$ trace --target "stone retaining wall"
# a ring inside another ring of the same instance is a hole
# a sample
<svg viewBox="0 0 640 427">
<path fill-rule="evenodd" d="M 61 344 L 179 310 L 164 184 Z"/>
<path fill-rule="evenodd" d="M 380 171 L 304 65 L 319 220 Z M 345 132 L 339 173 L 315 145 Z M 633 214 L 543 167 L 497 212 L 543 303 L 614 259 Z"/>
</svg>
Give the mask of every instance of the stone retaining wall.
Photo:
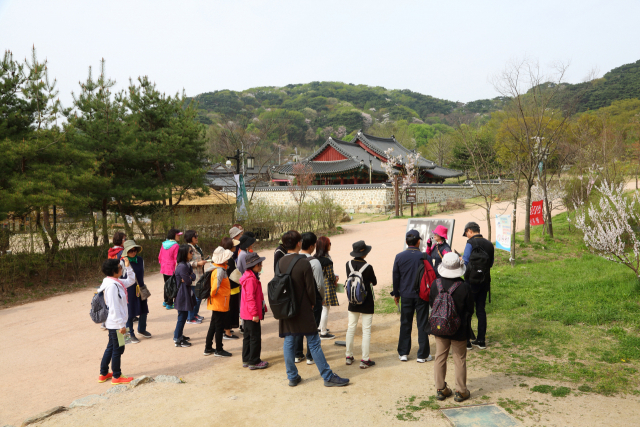
<svg viewBox="0 0 640 427">
<path fill-rule="evenodd" d="M 312 186 L 307 189 L 306 200 L 319 200 L 322 194 L 328 195 L 344 209 L 352 213 L 386 213 L 394 210 L 393 188 L 380 184 L 351 184 L 353 185 L 330 186 Z M 454 199 L 468 199 L 478 195 L 475 185 L 451 185 L 421 184 L 416 186 L 417 204 L 439 202 Z M 296 205 L 295 200 L 288 187 L 266 187 L 256 189 L 252 201 L 260 201 L 274 205 Z M 505 188 L 507 184 L 503 181 L 490 184 L 480 184 L 494 186 L 496 194 Z M 250 188 L 247 196 L 252 197 Z M 401 200 L 404 201 L 404 194 Z"/>
</svg>

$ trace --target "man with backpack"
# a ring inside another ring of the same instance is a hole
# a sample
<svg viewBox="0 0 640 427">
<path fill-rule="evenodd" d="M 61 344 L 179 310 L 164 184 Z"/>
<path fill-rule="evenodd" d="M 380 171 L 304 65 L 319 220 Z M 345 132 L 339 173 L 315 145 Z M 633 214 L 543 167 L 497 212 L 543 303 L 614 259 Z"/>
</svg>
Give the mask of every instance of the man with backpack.
<svg viewBox="0 0 640 427">
<path fill-rule="evenodd" d="M 470 398 L 470 392 L 466 386 L 466 360 L 467 350 L 465 344 L 471 333 L 469 320 L 473 314 L 474 307 L 473 298 L 470 286 L 461 277 L 465 272 L 465 266 L 455 253 L 448 253 L 443 256 L 442 261 L 438 267 L 439 278 L 435 280 L 430 289 L 429 304 L 433 308 L 427 327 L 427 332 L 433 335 L 436 343 L 436 352 L 434 366 L 434 376 L 437 393 L 436 398 L 441 401 L 454 394 L 446 384 L 447 359 L 451 348 L 455 367 L 456 389 L 454 400 L 458 403 Z"/>
<path fill-rule="evenodd" d="M 417 358 L 418 364 L 433 360 L 430 352 L 428 335 L 425 331 L 429 314 L 428 302 L 420 298 L 419 294 L 415 289 L 416 274 L 423 263 L 423 255 L 431 265 L 431 256 L 421 253 L 420 248 L 421 237 L 417 230 L 410 230 L 406 235 L 407 249 L 396 255 L 393 267 L 393 289 L 392 294 L 396 305 L 401 304 L 400 313 L 400 331 L 397 351 L 401 362 L 407 361 L 411 346 L 411 336 L 414 313 L 417 321 L 419 348 Z"/>
<path fill-rule="evenodd" d="M 289 386 L 295 387 L 302 381 L 295 363 L 295 336 L 306 336 L 311 355 L 327 387 L 344 386 L 348 384 L 349 380 L 340 377 L 332 372 L 322 350 L 313 311 L 316 301 L 316 285 L 311 266 L 305 255 L 299 255 L 302 245 L 302 237 L 299 232 L 292 230 L 282 235 L 282 243 L 287 252 L 277 263 L 274 279 L 268 284 L 268 293 L 271 310 L 274 315 L 279 321 L 279 336 L 284 339 L 283 351 Z"/>
<path fill-rule="evenodd" d="M 478 224 L 474 222 L 470 222 L 465 225 L 463 236 L 468 238 L 462 258 L 461 258 L 466 267 L 465 277 L 465 281 L 470 284 L 475 304 L 475 310 L 478 321 L 478 331 L 477 338 L 473 341 L 468 340 L 467 345 L 467 349 L 472 349 L 472 344 L 482 349 L 486 349 L 486 338 L 487 320 L 485 307 L 488 294 L 490 302 L 490 289 L 491 279 L 490 270 L 494 263 L 494 245 L 480 234 L 480 228 Z"/>
</svg>

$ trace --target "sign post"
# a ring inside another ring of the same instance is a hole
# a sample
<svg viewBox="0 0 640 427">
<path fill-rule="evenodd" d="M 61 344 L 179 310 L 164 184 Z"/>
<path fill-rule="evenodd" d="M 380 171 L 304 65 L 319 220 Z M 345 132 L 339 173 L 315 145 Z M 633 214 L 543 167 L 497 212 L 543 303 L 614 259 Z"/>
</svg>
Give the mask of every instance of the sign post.
<svg viewBox="0 0 640 427">
<path fill-rule="evenodd" d="M 406 193 L 405 197 L 407 203 L 410 203 L 411 207 L 411 217 L 413 217 L 413 206 L 415 202 L 416 204 L 416 188 L 411 188 L 411 187 L 406 189 Z"/>
<path fill-rule="evenodd" d="M 535 201 L 531 203 L 530 221 L 530 225 L 534 226 L 539 225 L 544 225 L 543 208 L 543 201 Z"/>
</svg>

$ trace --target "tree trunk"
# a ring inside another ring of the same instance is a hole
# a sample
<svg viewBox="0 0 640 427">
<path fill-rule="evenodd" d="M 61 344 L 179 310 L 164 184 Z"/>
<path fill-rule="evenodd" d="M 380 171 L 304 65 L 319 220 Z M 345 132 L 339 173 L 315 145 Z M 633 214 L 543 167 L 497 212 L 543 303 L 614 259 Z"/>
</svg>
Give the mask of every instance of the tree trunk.
<svg viewBox="0 0 640 427">
<path fill-rule="evenodd" d="M 490 241 L 491 241 L 492 232 L 491 219 L 491 210 L 490 212 L 491 207 L 491 203 L 488 203 L 485 209 L 486 213 L 487 228 L 487 232 L 485 238 Z"/>
<path fill-rule="evenodd" d="M 150 238 L 150 236 L 146 230 L 143 225 L 134 214 L 133 216 L 133 220 L 134 218 L 135 223 L 143 235 L 145 240 L 149 240 Z"/>
<path fill-rule="evenodd" d="M 44 229 L 49 237 L 51 241 L 51 262 L 57 253 L 59 249 L 60 243 L 55 230 L 50 227 L 48 205 L 43 212 L 43 223 Z"/>
<path fill-rule="evenodd" d="M 510 258 L 511 266 L 515 268 L 516 246 L 515 240 L 516 238 L 517 212 L 517 206 L 518 192 L 516 192 L 514 196 L 513 202 L 514 206 L 512 214 L 511 242 Z"/>
<path fill-rule="evenodd" d="M 127 221 L 125 213 L 121 211 L 120 213 L 123 220 L 124 228 L 125 228 L 125 232 L 128 238 L 135 240 L 135 237 L 133 229 Z"/>
<path fill-rule="evenodd" d="M 96 247 L 98 246 L 98 242 L 97 225 L 96 218 L 93 211 L 91 211 L 90 214 L 91 216 L 92 226 L 93 246 Z"/>
<path fill-rule="evenodd" d="M 105 245 L 109 245 L 109 237 L 108 233 L 107 216 L 108 212 L 107 211 L 107 200 L 105 197 L 102 201 L 102 224 L 103 244 Z"/>
<path fill-rule="evenodd" d="M 531 228 L 530 224 L 531 204 L 532 193 L 531 191 L 532 185 L 527 182 L 526 208 L 525 213 L 525 219 L 524 240 L 525 244 L 530 242 L 530 236 Z"/>
<path fill-rule="evenodd" d="M 554 237 L 552 223 L 552 218 L 551 211 L 548 198 L 547 187 L 547 182 L 545 178 L 545 181 L 543 185 L 543 196 L 547 219 L 546 218 L 545 224 L 547 227 L 549 235 L 552 239 Z"/>
</svg>

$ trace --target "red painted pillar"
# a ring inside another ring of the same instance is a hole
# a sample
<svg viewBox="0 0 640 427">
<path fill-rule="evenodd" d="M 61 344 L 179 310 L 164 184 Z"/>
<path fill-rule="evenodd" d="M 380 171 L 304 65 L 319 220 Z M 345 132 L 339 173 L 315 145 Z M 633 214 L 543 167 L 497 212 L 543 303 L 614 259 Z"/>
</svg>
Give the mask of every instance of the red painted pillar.
<svg viewBox="0 0 640 427">
<path fill-rule="evenodd" d="M 354 184 L 358 184 L 358 180 L 357 177 L 354 176 Z"/>
<path fill-rule="evenodd" d="M 344 185 L 344 177 L 342 176 L 340 176 L 340 184 L 343 185 Z"/>
</svg>

